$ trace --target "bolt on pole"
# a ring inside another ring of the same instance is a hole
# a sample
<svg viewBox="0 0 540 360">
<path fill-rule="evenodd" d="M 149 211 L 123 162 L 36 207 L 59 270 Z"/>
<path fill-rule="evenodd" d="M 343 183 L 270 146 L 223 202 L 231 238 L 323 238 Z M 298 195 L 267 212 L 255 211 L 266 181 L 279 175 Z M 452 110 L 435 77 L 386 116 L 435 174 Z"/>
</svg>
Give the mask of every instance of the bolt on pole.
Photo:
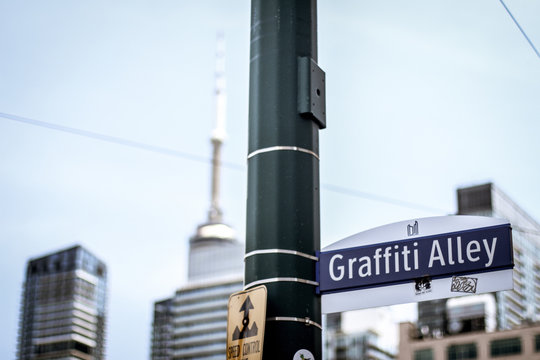
<svg viewBox="0 0 540 360">
<path fill-rule="evenodd" d="M 317 15 L 316 0 L 252 0 L 251 17 L 248 176 L 245 275 L 246 289 L 263 284 L 267 287 L 266 325 L 263 354 L 264 359 L 279 359 L 308 358 L 311 353 L 315 359 L 322 359 L 322 336 L 320 298 L 316 293 L 317 283 L 316 272 L 317 252 L 320 248 L 319 167 L 319 129 L 326 127 L 324 72 L 317 66 Z"/>
</svg>

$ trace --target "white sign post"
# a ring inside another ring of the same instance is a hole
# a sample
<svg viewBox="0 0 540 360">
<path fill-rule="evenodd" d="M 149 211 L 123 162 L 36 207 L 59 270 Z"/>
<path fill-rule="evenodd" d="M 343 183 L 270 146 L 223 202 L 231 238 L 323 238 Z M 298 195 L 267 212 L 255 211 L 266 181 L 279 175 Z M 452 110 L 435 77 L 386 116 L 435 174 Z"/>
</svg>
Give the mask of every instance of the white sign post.
<svg viewBox="0 0 540 360">
<path fill-rule="evenodd" d="M 419 219 L 395 223 L 368 230 L 336 242 L 324 248 L 319 254 L 319 291 L 322 296 L 322 313 L 329 313 L 405 303 L 415 302 L 512 289 L 513 254 L 510 222 L 505 220 L 476 216 L 445 216 Z"/>
</svg>

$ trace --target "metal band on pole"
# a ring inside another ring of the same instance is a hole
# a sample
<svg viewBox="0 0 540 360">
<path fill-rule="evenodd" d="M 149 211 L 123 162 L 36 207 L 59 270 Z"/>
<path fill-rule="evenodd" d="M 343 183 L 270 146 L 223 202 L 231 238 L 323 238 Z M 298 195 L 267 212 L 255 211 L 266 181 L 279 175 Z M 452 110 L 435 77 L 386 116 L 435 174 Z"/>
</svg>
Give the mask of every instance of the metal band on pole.
<svg viewBox="0 0 540 360">
<path fill-rule="evenodd" d="M 258 280 L 245 285 L 244 290 L 248 289 L 248 288 L 260 285 L 269 283 L 282 282 L 295 282 L 302 283 L 314 286 L 319 286 L 319 283 L 315 281 L 298 278 L 290 277 L 276 277 L 274 278 L 270 278 Z"/>
<path fill-rule="evenodd" d="M 276 316 L 278 317 L 270 317 L 265 320 L 270 321 L 290 321 L 303 323 L 307 326 L 314 326 L 320 329 L 321 330 L 323 330 L 321 325 L 320 324 L 313 321 L 308 318 L 304 318 L 290 317 Z"/>
<path fill-rule="evenodd" d="M 319 259 L 318 257 L 301 252 L 292 250 L 282 249 L 260 249 L 262 250 L 257 250 L 249 252 L 250 253 L 245 254 L 244 259 L 245 260 L 249 257 L 257 255 L 268 254 L 285 254 L 298 256 L 306 258 L 314 261 L 318 261 Z"/>
<path fill-rule="evenodd" d="M 312 155 L 313 156 L 318 160 L 320 160 L 319 155 L 317 154 L 313 151 L 299 147 L 293 146 L 271 146 L 273 147 L 269 147 L 256 150 L 247 155 L 247 159 L 249 159 L 259 154 L 264 153 L 276 151 L 296 151 L 301 152 Z"/>
</svg>

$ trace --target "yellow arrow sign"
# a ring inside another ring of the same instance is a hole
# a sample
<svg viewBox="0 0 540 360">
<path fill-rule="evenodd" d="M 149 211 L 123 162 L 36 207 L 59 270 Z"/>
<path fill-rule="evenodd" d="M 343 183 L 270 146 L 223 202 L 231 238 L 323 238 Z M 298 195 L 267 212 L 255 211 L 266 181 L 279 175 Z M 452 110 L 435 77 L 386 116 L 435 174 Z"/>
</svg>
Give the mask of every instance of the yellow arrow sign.
<svg viewBox="0 0 540 360">
<path fill-rule="evenodd" d="M 260 286 L 248 290 L 235 293 L 230 296 L 228 304 L 227 345 L 227 360 L 261 360 L 262 356 L 265 324 L 266 316 L 267 291 L 265 286 Z"/>
</svg>

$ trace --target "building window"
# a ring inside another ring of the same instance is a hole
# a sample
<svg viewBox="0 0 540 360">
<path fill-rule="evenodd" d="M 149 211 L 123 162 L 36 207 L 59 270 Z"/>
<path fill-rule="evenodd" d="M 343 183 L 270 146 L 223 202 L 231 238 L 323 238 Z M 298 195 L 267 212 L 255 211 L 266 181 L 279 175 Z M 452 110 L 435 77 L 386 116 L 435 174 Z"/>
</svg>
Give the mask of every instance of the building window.
<svg viewBox="0 0 540 360">
<path fill-rule="evenodd" d="M 540 352 L 540 333 L 539 335 L 535 335 L 535 350 L 536 352 Z"/>
<path fill-rule="evenodd" d="M 465 344 L 460 344 L 452 345 L 448 347 L 447 351 L 448 357 L 447 355 L 448 360 L 458 360 L 477 359 L 477 348 L 476 343 L 469 343 Z"/>
<path fill-rule="evenodd" d="M 490 342 L 491 356 L 493 357 L 509 355 L 520 354 L 522 350 L 521 342 L 521 338 L 517 337 L 518 338 L 513 338 L 494 340 Z"/>
<path fill-rule="evenodd" d="M 429 348 L 430 349 L 424 349 L 416 350 L 414 353 L 414 360 L 433 360 L 433 349 Z"/>
</svg>

